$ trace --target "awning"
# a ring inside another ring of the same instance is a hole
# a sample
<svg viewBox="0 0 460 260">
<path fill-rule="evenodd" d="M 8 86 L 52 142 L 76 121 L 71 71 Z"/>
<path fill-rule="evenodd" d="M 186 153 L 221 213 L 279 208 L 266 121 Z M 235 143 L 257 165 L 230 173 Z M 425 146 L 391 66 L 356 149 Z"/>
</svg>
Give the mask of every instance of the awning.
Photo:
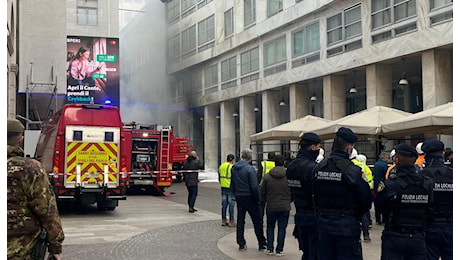
<svg viewBox="0 0 460 260">
<path fill-rule="evenodd" d="M 310 115 L 306 116 L 289 122 L 258 133 L 251 135 L 250 138 L 251 141 L 257 141 L 280 140 L 299 140 L 299 137 L 302 132 L 308 132 L 312 129 L 326 124 L 332 121 L 323 118 Z"/>
<path fill-rule="evenodd" d="M 404 118 L 412 114 L 404 111 L 383 106 L 374 106 L 374 107 L 366 109 L 331 122 L 325 125 L 324 125 L 311 130 L 319 135 L 323 140 L 333 139 L 336 133 L 340 127 L 346 127 L 351 129 L 356 135 L 375 136 L 381 133 L 381 125 L 387 123 Z"/>
<path fill-rule="evenodd" d="M 442 134 L 453 135 L 453 103 L 450 102 L 445 104 L 429 109 L 416 113 L 402 119 L 393 122 L 382 124 L 382 132 L 385 137 L 398 136 L 402 136 L 414 134 Z"/>
</svg>

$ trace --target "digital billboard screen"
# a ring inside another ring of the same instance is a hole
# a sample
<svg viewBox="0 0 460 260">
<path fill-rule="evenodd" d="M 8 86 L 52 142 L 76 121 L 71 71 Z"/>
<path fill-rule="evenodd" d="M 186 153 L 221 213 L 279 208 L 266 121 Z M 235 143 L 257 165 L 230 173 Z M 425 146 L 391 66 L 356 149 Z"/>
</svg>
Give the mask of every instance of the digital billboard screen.
<svg viewBox="0 0 460 260">
<path fill-rule="evenodd" d="M 119 61 L 119 38 L 72 36 L 67 36 L 67 68 L 66 73 L 67 78 L 66 103 L 89 103 L 119 105 L 120 82 Z"/>
</svg>

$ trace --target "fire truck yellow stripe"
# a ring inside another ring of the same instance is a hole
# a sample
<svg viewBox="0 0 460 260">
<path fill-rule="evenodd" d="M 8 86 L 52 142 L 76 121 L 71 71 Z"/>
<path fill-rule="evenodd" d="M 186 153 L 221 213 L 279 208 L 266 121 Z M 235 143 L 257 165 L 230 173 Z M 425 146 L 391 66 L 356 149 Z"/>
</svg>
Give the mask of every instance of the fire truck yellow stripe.
<svg viewBox="0 0 460 260">
<path fill-rule="evenodd" d="M 66 150 L 71 152 L 67 156 L 67 174 L 66 182 L 72 182 L 76 180 L 76 168 L 79 163 L 81 165 L 82 175 L 81 181 L 95 182 L 103 180 L 103 175 L 104 165 L 108 164 L 108 180 L 112 182 L 117 182 L 118 162 L 118 144 L 114 143 L 108 143 L 68 142 Z"/>
</svg>

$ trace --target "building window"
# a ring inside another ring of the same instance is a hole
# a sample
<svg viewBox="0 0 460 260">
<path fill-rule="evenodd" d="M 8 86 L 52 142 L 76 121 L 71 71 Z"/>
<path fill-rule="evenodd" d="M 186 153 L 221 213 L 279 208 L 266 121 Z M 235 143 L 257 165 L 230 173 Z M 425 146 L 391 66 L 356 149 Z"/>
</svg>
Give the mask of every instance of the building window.
<svg viewBox="0 0 460 260">
<path fill-rule="evenodd" d="M 222 82 L 224 82 L 233 79 L 237 77 L 237 72 L 236 68 L 237 68 L 236 60 L 236 56 L 235 56 L 221 62 L 221 77 Z"/>
<path fill-rule="evenodd" d="M 181 6 L 182 18 L 183 18 L 187 16 L 196 11 L 196 6 L 197 0 L 181 0 Z"/>
<path fill-rule="evenodd" d="M 234 31 L 233 8 L 230 9 L 224 13 L 224 33 L 225 37 L 227 37 L 233 34 Z"/>
<path fill-rule="evenodd" d="M 180 1 L 178 0 L 173 0 L 175 1 L 168 2 L 167 5 L 167 19 L 168 23 L 174 23 L 178 21 L 179 21 L 180 15 Z"/>
<path fill-rule="evenodd" d="M 317 21 L 299 30 L 292 33 L 293 49 L 293 57 L 297 57 L 301 55 L 318 51 L 320 48 L 320 37 L 319 22 Z"/>
<path fill-rule="evenodd" d="M 249 73 L 254 72 L 259 70 L 259 51 L 258 47 L 252 49 L 241 54 L 241 75 L 244 75 Z"/>
<path fill-rule="evenodd" d="M 327 41 L 329 45 L 361 35 L 361 8 L 360 4 L 355 6 L 347 9 L 343 12 L 328 18 L 327 21 Z"/>
<path fill-rule="evenodd" d="M 371 15 L 372 23 L 372 30 L 399 22 L 408 18 L 416 16 L 416 0 L 388 0 L 384 1 L 380 0 L 372 0 L 372 5 L 371 9 L 372 11 Z"/>
<path fill-rule="evenodd" d="M 213 92 L 217 91 L 218 77 L 218 64 L 214 64 L 206 68 L 205 73 L 205 91 L 206 93 Z"/>
<path fill-rule="evenodd" d="M 255 23 L 256 19 L 256 0 L 244 0 L 244 25 L 245 27 Z"/>
<path fill-rule="evenodd" d="M 185 30 L 181 33 L 182 51 L 182 58 L 186 58 L 191 56 L 195 54 L 196 48 L 196 26 L 194 25 L 189 28 Z"/>
<path fill-rule="evenodd" d="M 451 5 L 453 2 L 453 0 L 430 0 L 430 10 L 431 10 L 443 7 L 449 5 Z"/>
<path fill-rule="evenodd" d="M 80 25 L 92 25 L 90 26 L 98 25 L 98 1 L 96 0 L 77 0 L 77 24 Z"/>
<path fill-rule="evenodd" d="M 178 34 L 172 37 L 173 38 L 168 39 L 168 60 L 171 61 L 175 61 L 179 60 L 180 56 L 180 35 Z"/>
<path fill-rule="evenodd" d="M 405 34 L 412 32 L 417 31 L 417 23 L 416 19 L 417 15 L 416 8 L 416 0 L 388 0 L 384 1 L 376 0 L 372 0 L 371 5 L 371 12 L 372 42 L 375 43 L 386 40 Z"/>
<path fill-rule="evenodd" d="M 267 0 L 267 16 L 269 17 L 278 13 L 282 11 L 283 9 L 283 0 Z"/>
<path fill-rule="evenodd" d="M 277 39 L 268 42 L 264 44 L 264 67 L 268 67 L 275 64 L 282 62 L 286 60 L 286 37 L 284 36 Z"/>
<path fill-rule="evenodd" d="M 209 3 L 213 1 L 214 0 L 203 0 L 199 2 L 198 5 L 198 9 L 202 8 L 203 7 Z"/>
<path fill-rule="evenodd" d="M 453 19 L 453 1 L 451 0 L 430 0 L 430 22 L 431 26 L 443 23 L 448 21 L 452 21 Z"/>
<path fill-rule="evenodd" d="M 209 44 L 210 41 L 214 41 L 215 34 L 214 31 L 214 15 L 213 15 L 198 23 L 198 41 L 199 51 L 201 51 L 205 49 L 207 49 L 214 46 L 214 42 L 211 43 L 213 44 Z M 202 45 L 206 44 L 206 46 Z"/>
</svg>

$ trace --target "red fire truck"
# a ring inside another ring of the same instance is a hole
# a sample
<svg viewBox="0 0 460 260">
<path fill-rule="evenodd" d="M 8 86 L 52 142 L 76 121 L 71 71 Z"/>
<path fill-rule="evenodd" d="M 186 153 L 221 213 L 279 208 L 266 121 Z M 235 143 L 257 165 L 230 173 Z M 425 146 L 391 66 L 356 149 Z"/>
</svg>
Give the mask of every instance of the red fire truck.
<svg viewBox="0 0 460 260">
<path fill-rule="evenodd" d="M 47 121 L 42 128 L 35 152 L 35 158 L 41 162 L 44 168 L 48 173 L 58 201 L 71 201 L 81 205 L 97 203 L 98 210 L 114 210 L 118 205 L 119 200 L 126 200 L 127 168 L 126 142 L 119 108 L 112 106 L 89 104 L 66 104 Z"/>
<path fill-rule="evenodd" d="M 133 122 L 123 124 L 127 143 L 126 150 L 128 163 L 127 167 L 129 175 L 129 189 L 139 188 L 145 190 L 149 190 L 154 194 L 164 195 L 165 188 L 172 186 L 173 177 L 172 173 L 180 169 L 189 152 L 188 138 L 180 138 L 174 137 L 172 126 L 150 125 L 144 125 Z"/>
</svg>

